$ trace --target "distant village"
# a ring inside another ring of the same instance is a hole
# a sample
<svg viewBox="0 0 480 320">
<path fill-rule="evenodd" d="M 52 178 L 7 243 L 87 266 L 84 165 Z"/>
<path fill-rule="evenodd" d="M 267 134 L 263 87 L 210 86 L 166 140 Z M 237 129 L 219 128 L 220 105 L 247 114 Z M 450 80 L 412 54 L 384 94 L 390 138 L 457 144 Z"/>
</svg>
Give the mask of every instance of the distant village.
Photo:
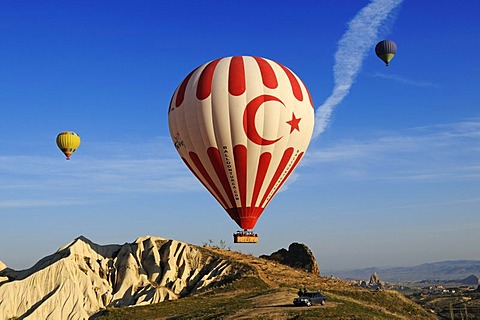
<svg viewBox="0 0 480 320">
<path fill-rule="evenodd" d="M 426 280 L 418 282 L 420 284 L 429 284 L 426 286 L 422 286 L 420 292 L 418 293 L 420 296 L 431 295 L 451 294 L 464 293 L 479 291 L 480 293 L 480 281 L 479 276 L 471 275 L 465 279 L 459 280 L 453 280 L 447 281 L 443 280 L 436 280 L 432 281 Z"/>
<path fill-rule="evenodd" d="M 353 285 L 367 289 L 377 290 L 386 289 L 391 289 L 401 291 L 414 290 L 425 294 L 429 293 L 434 294 L 456 293 L 463 292 L 470 292 L 480 290 L 480 279 L 477 275 L 472 275 L 460 280 L 424 280 L 416 282 L 398 283 L 388 283 L 381 280 L 379 275 L 375 272 L 370 277 L 369 281 L 361 280 L 349 280 Z"/>
<path fill-rule="evenodd" d="M 438 316 L 442 319 L 452 319 L 452 314 L 454 319 L 475 319 L 480 318 L 480 279 L 477 275 L 472 275 L 460 280 L 425 280 L 416 282 L 402 283 L 388 283 L 381 280 L 378 274 L 375 271 L 370 277 L 369 281 L 359 280 L 351 280 L 351 283 L 356 286 L 376 291 L 387 290 L 396 290 L 423 307 L 429 312 Z"/>
</svg>

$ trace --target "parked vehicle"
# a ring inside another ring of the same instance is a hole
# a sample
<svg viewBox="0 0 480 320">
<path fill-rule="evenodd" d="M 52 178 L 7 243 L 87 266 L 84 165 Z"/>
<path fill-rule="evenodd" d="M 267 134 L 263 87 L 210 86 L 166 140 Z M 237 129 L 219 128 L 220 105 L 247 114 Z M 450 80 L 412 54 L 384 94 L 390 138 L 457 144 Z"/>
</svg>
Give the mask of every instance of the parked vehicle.
<svg viewBox="0 0 480 320">
<path fill-rule="evenodd" d="M 304 292 L 301 296 L 294 298 L 293 303 L 296 306 L 303 306 L 301 305 L 310 306 L 316 304 L 325 305 L 327 298 L 326 296 L 319 292 Z"/>
</svg>

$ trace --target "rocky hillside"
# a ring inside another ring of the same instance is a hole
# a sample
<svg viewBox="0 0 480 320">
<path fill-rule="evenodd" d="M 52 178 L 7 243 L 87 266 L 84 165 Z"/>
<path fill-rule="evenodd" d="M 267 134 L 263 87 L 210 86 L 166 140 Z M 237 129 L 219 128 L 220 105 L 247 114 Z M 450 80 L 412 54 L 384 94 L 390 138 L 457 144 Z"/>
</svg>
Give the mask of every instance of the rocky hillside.
<svg viewBox="0 0 480 320">
<path fill-rule="evenodd" d="M 298 268 L 293 268 L 274 261 L 214 247 L 202 248 L 220 257 L 243 265 L 251 270 L 233 282 L 180 299 L 175 300 L 170 302 L 132 308 L 109 308 L 97 320 L 129 320 L 133 319 L 152 320 L 168 319 L 183 320 L 202 320 L 223 319 L 250 320 L 254 319 L 289 320 L 347 319 L 366 320 L 394 320 L 437 319 L 433 316 L 395 291 L 359 288 L 349 282 L 329 277 L 323 277 Z M 329 297 L 325 306 L 317 305 L 309 307 L 294 307 L 292 301 L 297 295 L 299 288 L 305 288 L 309 291 L 319 290 Z"/>
<path fill-rule="evenodd" d="M 347 282 L 309 272 L 303 267 L 293 268 L 271 260 L 213 247 L 199 247 L 178 241 L 152 237 L 139 238 L 132 244 L 101 246 L 81 237 L 51 255 L 41 260 L 32 268 L 22 271 L 14 271 L 0 263 L 0 319 L 51 319 L 114 319 L 118 320 L 127 319 L 151 320 L 168 319 L 373 319 L 435 319 L 420 307 L 394 291 L 364 289 L 356 287 Z M 299 288 L 322 291 L 329 298 L 326 306 L 294 307 L 292 302 Z"/>
<path fill-rule="evenodd" d="M 135 242 L 122 245 L 98 245 L 83 237 L 79 237 L 53 254 L 41 260 L 31 268 L 23 271 L 15 271 L 0 263 L 0 319 L 85 319 L 103 308 L 157 303 L 166 300 L 177 299 L 239 277 L 242 273 L 241 267 L 219 257 L 202 253 L 200 248 L 178 241 L 152 237 L 139 238 Z"/>
<path fill-rule="evenodd" d="M 288 249 L 283 248 L 275 252 L 270 255 L 261 255 L 260 258 L 272 260 L 294 268 L 299 268 L 308 272 L 315 274 L 319 274 L 320 272 L 315 258 L 311 250 L 304 244 L 296 243 L 291 243 Z"/>
</svg>

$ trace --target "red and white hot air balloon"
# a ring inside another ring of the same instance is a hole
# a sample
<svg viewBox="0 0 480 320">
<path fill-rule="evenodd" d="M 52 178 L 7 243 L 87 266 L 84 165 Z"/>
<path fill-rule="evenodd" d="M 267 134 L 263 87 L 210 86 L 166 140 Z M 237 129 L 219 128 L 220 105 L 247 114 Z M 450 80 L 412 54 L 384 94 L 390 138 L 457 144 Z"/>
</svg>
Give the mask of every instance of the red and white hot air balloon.
<svg viewBox="0 0 480 320">
<path fill-rule="evenodd" d="M 258 242 L 258 237 L 252 231 L 258 219 L 269 202 L 298 164 L 307 149 L 314 128 L 314 108 L 309 92 L 301 80 L 291 71 L 279 63 L 263 58 L 248 56 L 236 56 L 218 59 L 202 65 L 191 72 L 183 81 L 173 94 L 168 113 L 169 127 L 171 136 L 178 153 L 188 167 L 217 200 L 232 218 L 243 230 L 235 235 L 235 242 Z"/>
</svg>

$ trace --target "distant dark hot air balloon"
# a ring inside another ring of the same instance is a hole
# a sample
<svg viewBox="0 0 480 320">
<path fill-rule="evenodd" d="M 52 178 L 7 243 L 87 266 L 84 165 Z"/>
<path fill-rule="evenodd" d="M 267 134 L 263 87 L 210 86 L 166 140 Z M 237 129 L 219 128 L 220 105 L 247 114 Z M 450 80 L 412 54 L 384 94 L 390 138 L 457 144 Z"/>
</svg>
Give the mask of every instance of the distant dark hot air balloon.
<svg viewBox="0 0 480 320">
<path fill-rule="evenodd" d="M 386 63 L 386 66 L 389 66 L 389 63 L 393 58 L 397 50 L 397 46 L 396 43 L 390 40 L 383 40 L 378 43 L 377 44 L 375 48 L 375 52 L 378 57 Z"/>
<path fill-rule="evenodd" d="M 251 231 L 266 206 L 298 164 L 307 149 L 314 128 L 314 109 L 308 90 L 300 79 L 291 71 L 279 63 L 263 58 L 247 56 L 235 56 L 215 60 L 207 63 L 194 70 L 186 77 L 173 94 L 168 115 L 170 134 L 178 153 L 186 165 L 222 206 L 233 220 L 239 225 L 242 231 L 234 235 L 235 242 L 258 242 L 258 236 Z"/>
</svg>

